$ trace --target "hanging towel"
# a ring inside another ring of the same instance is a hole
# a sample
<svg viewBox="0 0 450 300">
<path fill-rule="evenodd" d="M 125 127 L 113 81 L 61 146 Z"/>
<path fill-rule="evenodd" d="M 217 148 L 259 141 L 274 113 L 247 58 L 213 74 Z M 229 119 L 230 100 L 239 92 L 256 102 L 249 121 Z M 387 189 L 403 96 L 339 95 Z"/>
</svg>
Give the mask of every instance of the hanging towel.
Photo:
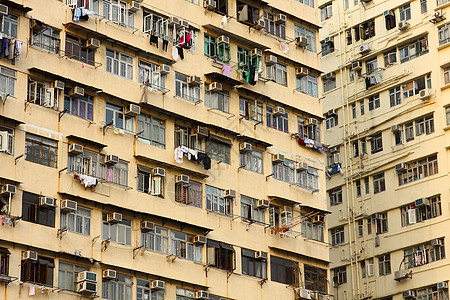
<svg viewBox="0 0 450 300">
<path fill-rule="evenodd" d="M 227 18 L 228 17 L 224 16 L 223 17 L 220 24 L 222 28 L 226 28 L 227 24 Z"/>
<path fill-rule="evenodd" d="M 228 77 L 230 77 L 231 71 L 232 71 L 232 67 L 229 65 L 224 64 L 222 68 L 223 74 L 224 75 Z"/>
<path fill-rule="evenodd" d="M 178 59 L 178 51 L 177 47 L 173 46 L 172 51 L 172 57 L 176 62 Z"/>
<path fill-rule="evenodd" d="M 184 163 L 183 162 L 183 153 L 181 149 L 181 147 L 177 147 L 174 152 L 175 156 L 175 161 L 180 164 Z"/>
<path fill-rule="evenodd" d="M 73 14 L 73 21 L 75 21 L 76 23 L 80 23 L 79 22 L 81 15 L 81 9 L 79 8 L 75 8 Z"/>
</svg>

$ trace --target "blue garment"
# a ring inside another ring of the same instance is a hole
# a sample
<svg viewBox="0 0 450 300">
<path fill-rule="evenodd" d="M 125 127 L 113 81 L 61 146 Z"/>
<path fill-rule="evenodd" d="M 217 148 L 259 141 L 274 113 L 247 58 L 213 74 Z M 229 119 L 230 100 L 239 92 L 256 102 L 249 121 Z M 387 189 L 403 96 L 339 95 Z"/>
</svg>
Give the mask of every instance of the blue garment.
<svg viewBox="0 0 450 300">
<path fill-rule="evenodd" d="M 9 52 L 9 39 L 4 37 L 2 40 L 1 48 L 3 53 L 6 58 L 9 57 L 10 53 Z"/>
<path fill-rule="evenodd" d="M 73 14 L 73 19 L 76 23 L 80 23 L 79 22 L 81 15 L 81 9 L 79 8 L 75 8 Z"/>
</svg>

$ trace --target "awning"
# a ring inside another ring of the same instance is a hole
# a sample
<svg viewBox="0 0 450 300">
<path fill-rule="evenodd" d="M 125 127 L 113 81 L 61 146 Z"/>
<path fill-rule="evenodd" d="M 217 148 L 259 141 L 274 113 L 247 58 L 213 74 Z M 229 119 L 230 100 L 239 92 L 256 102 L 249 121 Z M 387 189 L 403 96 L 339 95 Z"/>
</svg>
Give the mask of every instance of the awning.
<svg viewBox="0 0 450 300">
<path fill-rule="evenodd" d="M 289 205 L 293 205 L 291 206 L 297 205 L 301 205 L 300 201 L 296 201 L 292 199 L 289 199 L 275 195 L 268 195 L 268 197 L 270 200 L 274 200 L 279 201 L 283 203 L 287 203 Z"/>
<path fill-rule="evenodd" d="M 237 139 L 244 142 L 249 142 L 255 145 L 261 145 L 265 148 L 272 146 L 274 145 L 270 143 L 256 138 L 244 135 L 239 135 L 238 134 Z"/>
<path fill-rule="evenodd" d="M 0 179 L 1 181 L 5 181 L 14 185 L 17 186 L 20 184 L 21 184 L 21 182 L 10 178 L 2 177 L 0 175 Z"/>
<path fill-rule="evenodd" d="M 32 10 L 32 8 L 30 7 L 25 6 L 22 4 L 17 3 L 9 0 L 2 0 L 1 3 L 2 4 L 7 6 L 10 8 L 22 11 L 25 13 L 26 13 Z"/>
<path fill-rule="evenodd" d="M 282 252 L 287 253 L 288 253 L 294 256 L 298 256 L 303 257 L 310 261 L 316 261 L 320 263 L 326 264 L 328 265 L 332 261 L 320 259 L 316 257 L 311 256 L 307 256 L 300 253 L 291 251 L 280 247 L 274 246 L 269 246 L 269 249 L 271 249 Z"/>
<path fill-rule="evenodd" d="M 209 239 L 207 239 L 207 246 L 209 247 L 220 248 L 220 243 Z"/>
<path fill-rule="evenodd" d="M 233 246 L 225 243 L 220 243 L 220 247 L 223 249 L 231 251 L 235 251 L 234 250 Z"/>
<path fill-rule="evenodd" d="M 215 33 L 219 35 L 224 35 L 244 46 L 244 45 L 249 47 L 250 48 L 257 48 L 263 50 L 269 49 L 270 48 L 262 44 L 258 43 L 253 40 L 236 34 L 230 31 L 224 29 L 218 26 L 211 24 L 206 24 L 202 26 L 209 31 Z"/>
<path fill-rule="evenodd" d="M 323 209 L 308 205 L 300 204 L 301 207 L 304 207 L 314 211 L 317 211 L 325 215 L 327 214 L 331 214 L 333 212 Z"/>
<path fill-rule="evenodd" d="M 295 65 L 295 63 L 298 67 L 303 66 L 304 66 L 316 71 L 318 74 L 319 75 L 323 73 L 325 73 L 324 72 L 316 67 L 314 67 L 305 63 L 305 61 L 298 61 L 291 58 L 285 55 L 281 55 L 281 54 L 272 50 L 269 49 L 264 52 L 269 53 L 270 53 L 277 56 L 278 57 L 280 57 L 286 60 L 287 61 L 289 61 Z"/>
<path fill-rule="evenodd" d="M 15 127 L 16 126 L 22 124 L 24 124 L 24 122 L 20 120 L 8 117 L 4 115 L 0 115 L 0 120 L 4 122 L 5 123 L 13 123 Z"/>
<path fill-rule="evenodd" d="M 7 255 L 11 254 L 9 250 L 6 248 L 0 247 L 0 253 L 7 254 Z"/>
<path fill-rule="evenodd" d="M 135 158 L 139 160 L 146 161 L 147 161 L 158 166 L 159 167 L 173 169 L 178 171 L 182 173 L 183 174 L 190 175 L 202 178 L 202 179 L 207 178 L 210 176 L 208 175 L 200 172 L 194 171 L 191 169 L 183 167 L 169 163 L 160 161 L 156 159 L 151 158 L 141 155 L 135 155 Z"/>
<path fill-rule="evenodd" d="M 218 136 L 212 135 L 211 134 L 209 138 L 217 141 L 221 143 L 228 144 L 226 145 L 232 146 L 232 142 L 229 140 Z"/>
<path fill-rule="evenodd" d="M 107 145 L 90 139 L 79 136 L 72 134 L 71 134 L 67 136 L 66 135 L 67 139 L 80 142 L 83 146 L 87 145 L 91 145 L 100 149 L 107 147 Z"/>
<path fill-rule="evenodd" d="M 225 83 L 232 86 L 241 85 L 242 83 L 242 82 L 227 76 L 222 74 L 218 72 L 211 72 L 204 75 L 209 78 L 210 78 L 212 82 L 215 81 Z"/>
</svg>

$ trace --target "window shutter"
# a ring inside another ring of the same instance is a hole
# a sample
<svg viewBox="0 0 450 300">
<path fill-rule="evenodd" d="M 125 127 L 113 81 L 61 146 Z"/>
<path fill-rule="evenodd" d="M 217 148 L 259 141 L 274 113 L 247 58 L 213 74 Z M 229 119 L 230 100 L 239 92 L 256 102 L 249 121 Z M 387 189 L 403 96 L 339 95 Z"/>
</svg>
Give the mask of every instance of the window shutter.
<svg viewBox="0 0 450 300">
<path fill-rule="evenodd" d="M 209 265 L 213 265 L 217 264 L 215 262 L 215 252 L 216 248 L 212 247 L 208 247 L 207 250 L 207 264 Z"/>
</svg>

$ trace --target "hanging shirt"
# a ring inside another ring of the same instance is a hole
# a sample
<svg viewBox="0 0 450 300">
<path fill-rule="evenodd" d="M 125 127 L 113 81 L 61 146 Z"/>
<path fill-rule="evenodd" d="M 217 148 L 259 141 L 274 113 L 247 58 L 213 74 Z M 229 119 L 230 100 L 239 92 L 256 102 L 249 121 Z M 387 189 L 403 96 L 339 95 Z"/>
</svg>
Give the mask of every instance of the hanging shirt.
<svg viewBox="0 0 450 300">
<path fill-rule="evenodd" d="M 224 16 L 223 17 L 220 24 L 222 28 L 226 28 L 227 24 L 227 18 L 228 17 Z"/>
<path fill-rule="evenodd" d="M 224 64 L 222 68 L 223 74 L 224 75 L 228 77 L 230 77 L 231 71 L 232 71 L 232 67 L 229 65 Z"/>
<path fill-rule="evenodd" d="M 178 59 L 178 51 L 177 47 L 173 46 L 172 51 L 172 57 L 176 62 Z"/>
</svg>

